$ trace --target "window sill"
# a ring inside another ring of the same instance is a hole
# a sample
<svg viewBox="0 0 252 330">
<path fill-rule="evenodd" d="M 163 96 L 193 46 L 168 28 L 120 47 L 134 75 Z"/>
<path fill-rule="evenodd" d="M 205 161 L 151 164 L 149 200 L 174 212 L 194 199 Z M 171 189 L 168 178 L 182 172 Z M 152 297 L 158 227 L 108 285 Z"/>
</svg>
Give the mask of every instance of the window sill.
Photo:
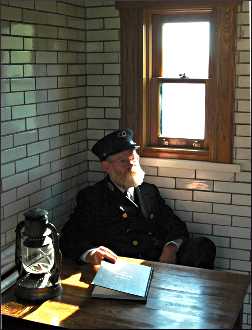
<svg viewBox="0 0 252 330">
<path fill-rule="evenodd" d="M 141 160 L 141 165 L 148 166 L 166 167 L 173 168 L 180 168 L 189 169 L 202 170 L 213 171 L 222 172 L 239 173 L 240 171 L 240 165 L 236 164 L 231 164 L 217 163 L 202 161 L 194 161 L 186 160 L 170 159 L 150 158 L 146 158 L 142 157 Z"/>
</svg>

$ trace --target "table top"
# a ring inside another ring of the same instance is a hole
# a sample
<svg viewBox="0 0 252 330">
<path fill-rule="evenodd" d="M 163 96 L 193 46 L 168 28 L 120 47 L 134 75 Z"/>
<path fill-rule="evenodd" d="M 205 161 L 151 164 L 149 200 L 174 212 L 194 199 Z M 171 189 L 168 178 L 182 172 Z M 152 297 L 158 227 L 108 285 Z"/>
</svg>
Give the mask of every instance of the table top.
<svg viewBox="0 0 252 330">
<path fill-rule="evenodd" d="M 139 263 L 152 266 L 154 271 L 146 304 L 134 301 L 91 298 L 92 286 L 91 282 L 99 267 L 88 265 L 78 265 L 69 260 L 65 259 L 62 266 L 61 279 L 63 290 L 62 295 L 39 304 L 19 302 L 14 295 L 14 288 L 7 290 L 2 297 L 2 312 L 4 316 L 33 321 L 48 325 L 70 329 L 118 329 L 123 328 L 144 329 L 179 329 L 183 328 L 192 329 L 232 329 L 241 309 L 243 301 L 249 282 L 249 276 L 238 272 L 218 271 L 175 265 L 121 257 L 122 260 L 133 263 Z"/>
</svg>

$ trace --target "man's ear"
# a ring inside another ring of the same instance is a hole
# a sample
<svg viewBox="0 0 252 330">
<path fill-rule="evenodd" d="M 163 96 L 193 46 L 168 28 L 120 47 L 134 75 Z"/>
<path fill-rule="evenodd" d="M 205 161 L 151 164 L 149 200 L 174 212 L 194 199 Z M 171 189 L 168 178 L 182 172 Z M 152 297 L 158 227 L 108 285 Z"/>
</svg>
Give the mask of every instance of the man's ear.
<svg viewBox="0 0 252 330">
<path fill-rule="evenodd" d="M 101 162 L 101 166 L 102 170 L 108 173 L 109 173 L 110 169 L 110 164 L 111 166 L 110 162 L 109 162 L 105 160 Z"/>
</svg>

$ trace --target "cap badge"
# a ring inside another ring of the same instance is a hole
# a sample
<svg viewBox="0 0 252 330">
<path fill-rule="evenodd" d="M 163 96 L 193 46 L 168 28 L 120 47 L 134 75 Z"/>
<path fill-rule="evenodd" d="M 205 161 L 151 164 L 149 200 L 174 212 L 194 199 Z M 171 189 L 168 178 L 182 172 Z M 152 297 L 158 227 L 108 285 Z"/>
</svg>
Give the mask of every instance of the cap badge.
<svg viewBox="0 0 252 330">
<path fill-rule="evenodd" d="M 118 132 L 118 137 L 122 138 L 123 136 L 123 138 L 127 136 L 127 132 L 125 130 L 121 130 L 123 131 Z"/>
</svg>

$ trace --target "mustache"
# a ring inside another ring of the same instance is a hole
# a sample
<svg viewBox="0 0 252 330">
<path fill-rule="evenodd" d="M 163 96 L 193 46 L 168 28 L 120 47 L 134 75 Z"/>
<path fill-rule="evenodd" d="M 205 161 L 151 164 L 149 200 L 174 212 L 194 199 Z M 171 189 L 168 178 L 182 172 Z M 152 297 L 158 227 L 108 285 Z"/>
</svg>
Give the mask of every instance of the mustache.
<svg viewBox="0 0 252 330">
<path fill-rule="evenodd" d="M 145 173 L 141 167 L 140 165 L 136 165 L 136 166 L 131 168 L 128 172 L 123 175 L 124 174 L 115 173 L 117 172 L 110 173 L 111 179 L 120 186 L 126 188 L 124 189 L 128 189 L 130 187 L 136 187 L 142 184 L 145 174 Z"/>
<path fill-rule="evenodd" d="M 133 165 L 131 169 L 129 169 L 129 172 L 136 173 L 140 171 L 140 172 L 143 171 L 140 165 L 141 164 L 136 164 L 138 165 Z"/>
</svg>

